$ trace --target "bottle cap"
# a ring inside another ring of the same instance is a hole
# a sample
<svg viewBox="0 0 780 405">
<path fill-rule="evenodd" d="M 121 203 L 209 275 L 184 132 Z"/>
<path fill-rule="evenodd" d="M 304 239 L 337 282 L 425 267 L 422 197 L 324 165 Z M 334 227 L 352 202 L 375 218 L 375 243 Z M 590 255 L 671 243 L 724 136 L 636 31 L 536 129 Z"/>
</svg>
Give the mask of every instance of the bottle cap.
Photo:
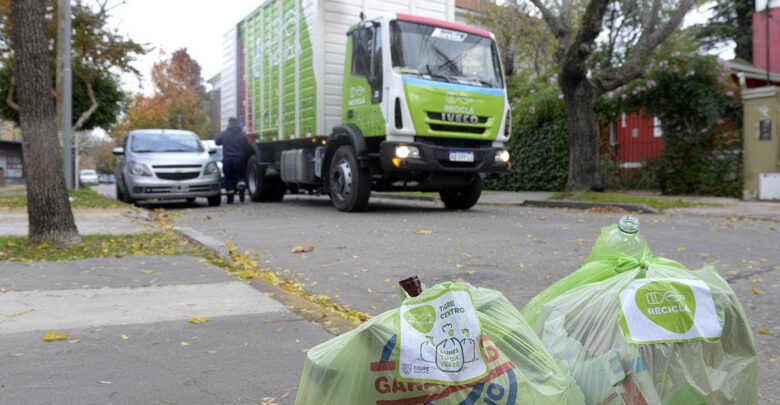
<svg viewBox="0 0 780 405">
<path fill-rule="evenodd" d="M 639 232 L 639 228 L 640 222 L 638 217 L 631 215 L 623 215 L 618 223 L 618 229 L 622 232 L 626 234 L 635 234 Z"/>
<path fill-rule="evenodd" d="M 403 288 L 410 297 L 416 297 L 422 293 L 422 289 L 421 284 L 417 276 L 413 276 L 406 279 L 399 281 L 399 285 Z"/>
</svg>

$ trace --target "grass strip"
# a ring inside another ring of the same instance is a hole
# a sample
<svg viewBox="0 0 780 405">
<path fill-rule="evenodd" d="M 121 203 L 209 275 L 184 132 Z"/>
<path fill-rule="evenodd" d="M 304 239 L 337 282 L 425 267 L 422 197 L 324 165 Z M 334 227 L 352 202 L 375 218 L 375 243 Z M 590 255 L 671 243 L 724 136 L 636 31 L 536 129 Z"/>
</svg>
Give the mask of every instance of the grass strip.
<svg viewBox="0 0 780 405">
<path fill-rule="evenodd" d="M 47 243 L 35 245 L 29 243 L 27 237 L 12 236 L 8 237 L 0 237 L 0 261 L 38 262 L 51 261 L 68 261 L 92 258 L 135 256 L 166 255 L 176 255 L 207 256 L 207 249 L 190 244 L 187 240 L 173 233 L 167 232 L 145 232 L 145 233 L 114 235 L 82 235 L 82 244 L 66 247 L 51 246 Z"/>
<path fill-rule="evenodd" d="M 649 207 L 661 210 L 676 208 L 715 206 L 721 206 L 724 204 L 718 204 L 688 201 L 684 199 L 660 197 L 640 196 L 615 192 L 556 192 L 548 199 L 555 200 L 580 201 L 589 202 L 614 203 L 635 204 L 644 204 Z"/>
<path fill-rule="evenodd" d="M 85 187 L 77 190 L 71 190 L 69 193 L 71 200 L 71 208 L 125 208 L 129 205 L 117 200 L 108 198 L 89 188 Z M 23 195 L 21 196 L 12 196 L 0 197 L 0 207 L 9 208 L 27 208 L 27 197 Z"/>
</svg>

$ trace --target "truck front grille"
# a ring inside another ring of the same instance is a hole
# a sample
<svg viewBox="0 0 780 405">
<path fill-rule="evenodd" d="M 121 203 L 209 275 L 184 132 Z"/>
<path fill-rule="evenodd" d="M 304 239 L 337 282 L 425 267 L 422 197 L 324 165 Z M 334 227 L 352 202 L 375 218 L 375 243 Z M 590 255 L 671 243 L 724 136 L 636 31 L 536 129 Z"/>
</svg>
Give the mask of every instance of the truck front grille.
<svg viewBox="0 0 780 405">
<path fill-rule="evenodd" d="M 484 134 L 486 128 L 475 127 L 469 126 L 453 125 L 443 124 L 437 124 L 429 123 L 430 129 L 434 131 L 445 132 L 454 132 L 474 134 Z"/>
</svg>

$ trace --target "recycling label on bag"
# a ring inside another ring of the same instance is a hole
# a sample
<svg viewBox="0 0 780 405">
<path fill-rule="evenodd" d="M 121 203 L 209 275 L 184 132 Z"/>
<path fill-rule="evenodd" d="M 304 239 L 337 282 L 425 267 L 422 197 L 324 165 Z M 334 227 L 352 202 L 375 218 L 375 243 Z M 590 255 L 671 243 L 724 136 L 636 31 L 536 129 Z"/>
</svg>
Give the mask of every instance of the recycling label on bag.
<svg viewBox="0 0 780 405">
<path fill-rule="evenodd" d="M 682 279 L 640 279 L 632 282 L 619 293 L 620 309 L 620 320 L 624 335 L 633 343 L 651 343 L 684 342 L 700 340 L 718 340 L 722 333 L 722 326 L 717 314 L 710 288 L 703 281 Z"/>
<path fill-rule="evenodd" d="M 486 376 L 488 369 L 480 345 L 481 330 L 473 306 L 470 293 L 467 289 L 455 287 L 447 290 L 436 296 L 422 300 L 412 299 L 406 300 L 400 309 L 399 348 L 397 361 L 399 365 L 396 371 L 400 380 L 451 384 L 467 383 Z"/>
</svg>

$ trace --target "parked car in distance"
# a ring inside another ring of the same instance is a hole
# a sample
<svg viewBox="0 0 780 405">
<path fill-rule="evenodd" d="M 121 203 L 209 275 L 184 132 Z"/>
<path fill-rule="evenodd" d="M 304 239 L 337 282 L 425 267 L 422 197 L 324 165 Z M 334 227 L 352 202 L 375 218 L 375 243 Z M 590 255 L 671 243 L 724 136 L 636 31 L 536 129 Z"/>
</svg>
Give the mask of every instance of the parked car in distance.
<svg viewBox="0 0 780 405">
<path fill-rule="evenodd" d="M 117 198 L 128 203 L 151 199 L 186 199 L 189 203 L 200 197 L 207 197 L 209 206 L 218 206 L 221 202 L 220 177 L 219 168 L 212 152 L 206 150 L 194 132 L 184 130 L 162 129 L 142 129 L 131 131 L 127 136 L 122 147 L 114 148 L 115 161 L 116 191 Z"/>
<path fill-rule="evenodd" d="M 108 174 L 102 173 L 98 175 L 99 181 L 99 183 L 103 184 L 108 183 L 109 183 L 109 179 Z"/>
<path fill-rule="evenodd" d="M 79 181 L 82 186 L 95 185 L 99 184 L 98 176 L 95 170 L 89 169 L 84 169 L 79 172 Z"/>
</svg>

